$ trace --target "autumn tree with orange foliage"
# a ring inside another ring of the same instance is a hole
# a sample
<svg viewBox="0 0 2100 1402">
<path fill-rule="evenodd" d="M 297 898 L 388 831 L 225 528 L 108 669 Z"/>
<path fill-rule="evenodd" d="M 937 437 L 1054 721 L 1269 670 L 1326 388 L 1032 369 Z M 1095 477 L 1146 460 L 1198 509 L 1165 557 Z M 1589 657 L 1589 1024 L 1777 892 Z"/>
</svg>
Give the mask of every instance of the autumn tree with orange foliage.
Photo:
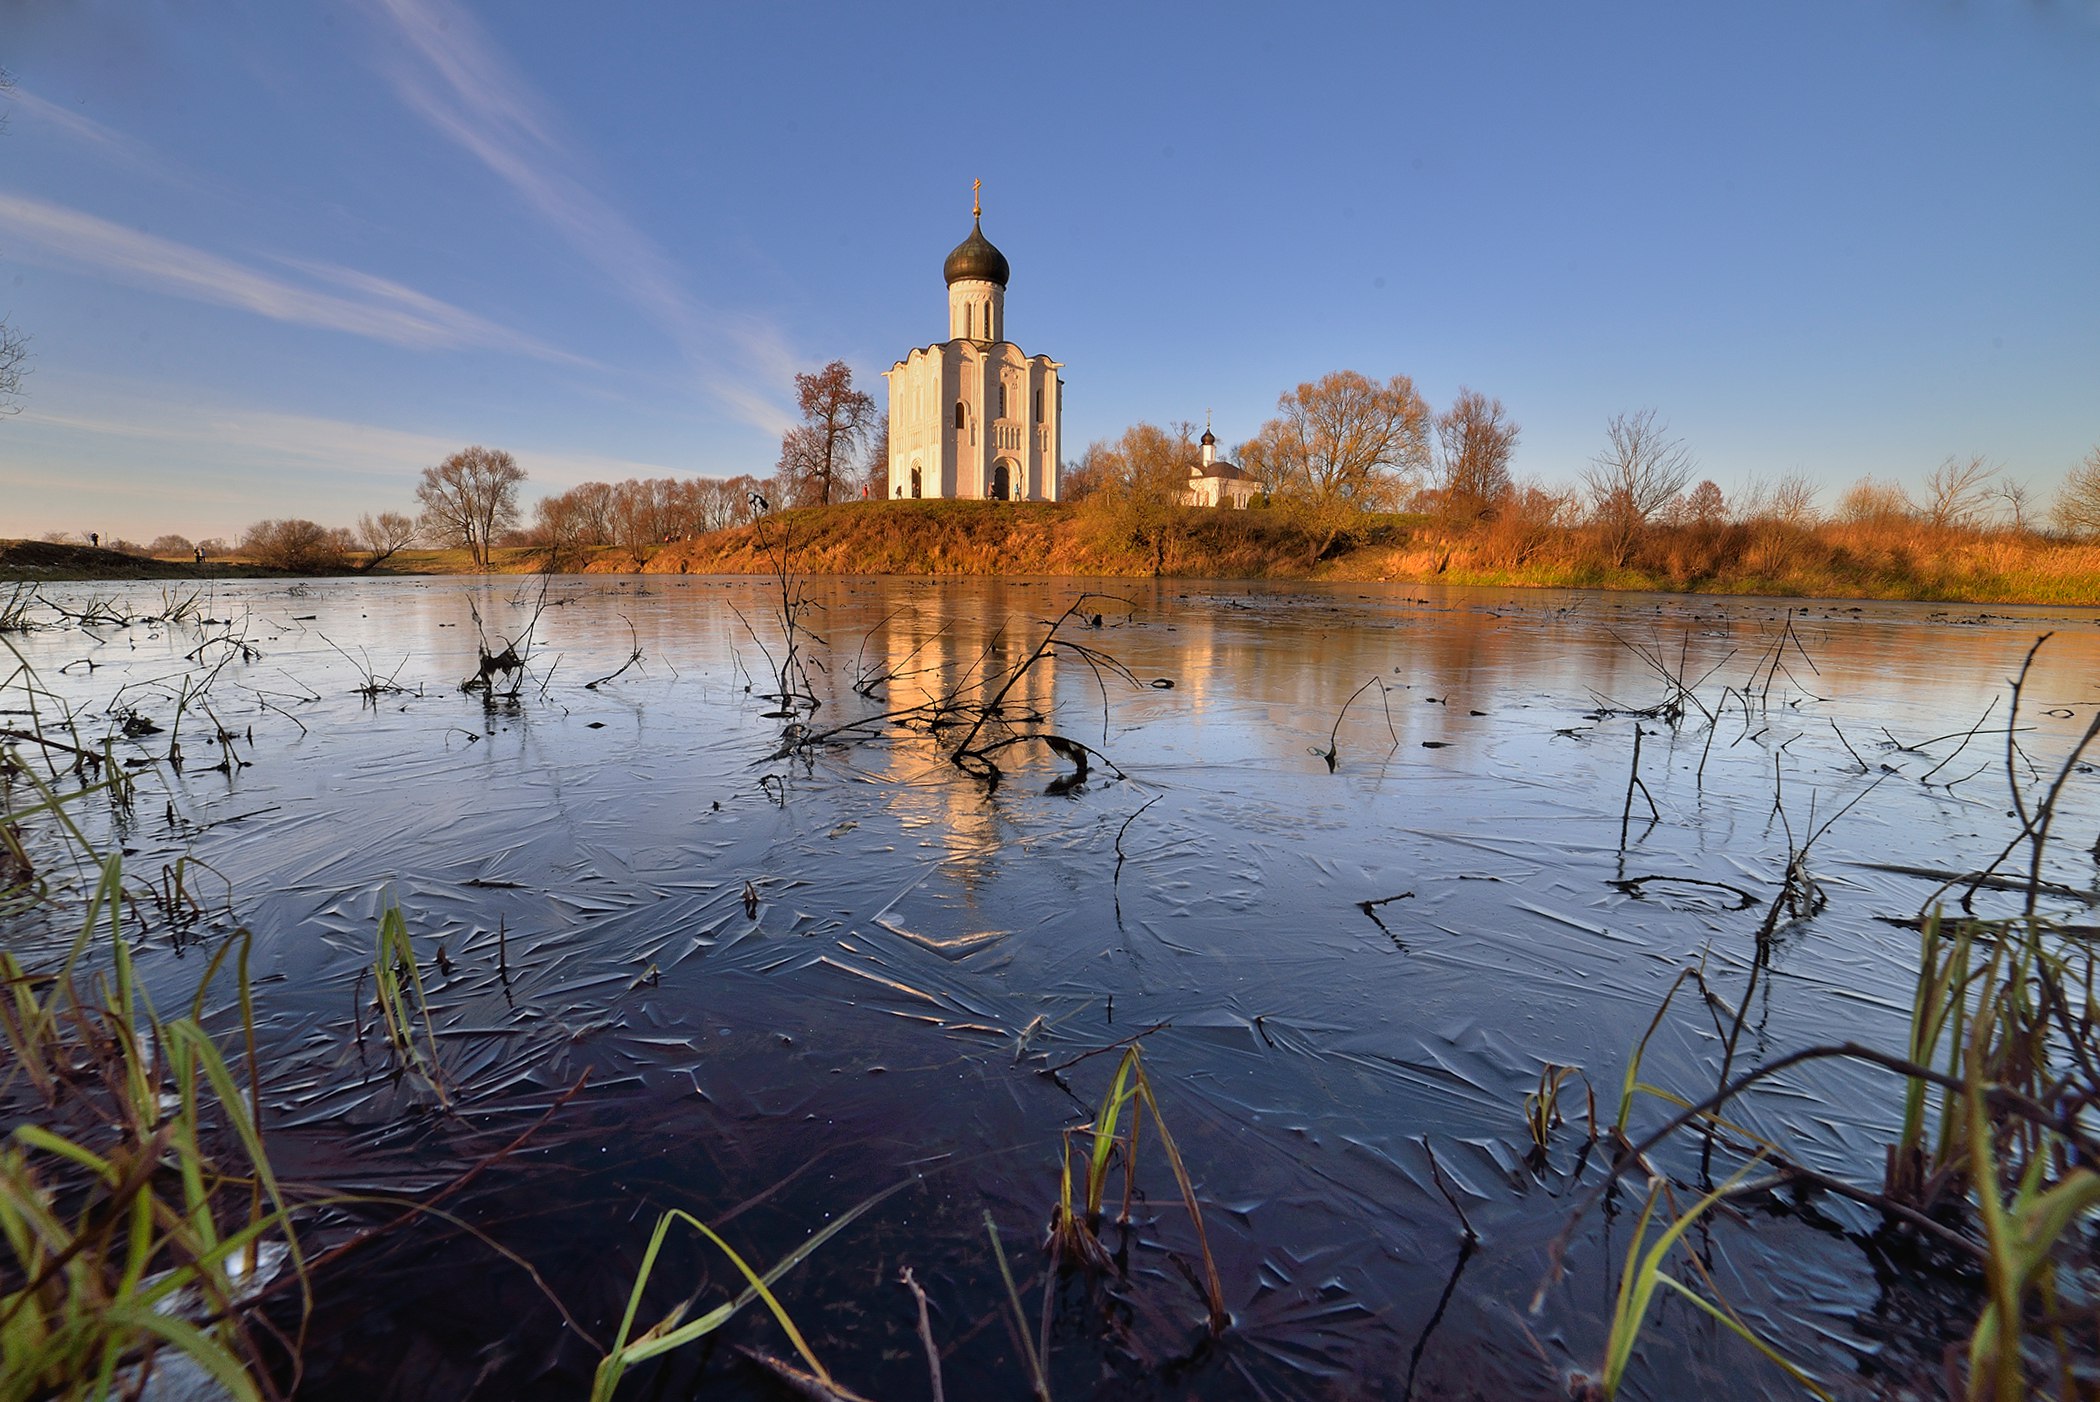
<svg viewBox="0 0 2100 1402">
<path fill-rule="evenodd" d="M 1154 576 L 1165 572 L 1169 551 L 1187 524 L 1186 495 L 1190 480 L 1190 466 L 1197 458 L 1193 425 L 1184 422 L 1171 431 L 1140 422 L 1111 442 L 1094 442 L 1083 456 L 1079 475 L 1090 485 L 1082 508 L 1091 533 L 1115 550 L 1135 546 L 1148 554 Z"/>
<path fill-rule="evenodd" d="M 1243 452 L 1244 466 L 1269 485 L 1276 504 L 1303 522 L 1320 541 L 1314 559 L 1323 558 L 1367 511 L 1395 509 L 1407 480 L 1425 473 L 1430 465 L 1431 412 L 1409 377 L 1397 374 L 1382 385 L 1355 371 L 1337 371 L 1280 396 L 1277 417 L 1267 422 Z"/>
<path fill-rule="evenodd" d="M 776 475 L 790 490 L 797 505 L 823 505 L 845 495 L 857 448 L 873 424 L 876 410 L 872 396 L 853 388 L 851 367 L 836 359 L 814 374 L 796 374 L 797 398 L 804 422 L 784 434 Z"/>
</svg>

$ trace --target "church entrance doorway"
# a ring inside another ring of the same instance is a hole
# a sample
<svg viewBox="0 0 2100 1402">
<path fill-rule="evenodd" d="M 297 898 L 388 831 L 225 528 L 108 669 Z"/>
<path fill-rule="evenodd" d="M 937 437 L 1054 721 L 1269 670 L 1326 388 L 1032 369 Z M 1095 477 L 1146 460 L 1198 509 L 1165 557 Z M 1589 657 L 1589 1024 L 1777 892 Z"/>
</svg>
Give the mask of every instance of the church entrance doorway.
<svg viewBox="0 0 2100 1402">
<path fill-rule="evenodd" d="M 991 482 L 990 497 L 995 500 L 1009 500 L 1012 495 L 1012 472 L 1009 463 L 1001 459 L 995 464 Z"/>
<path fill-rule="evenodd" d="M 911 489 L 910 494 L 913 499 L 921 499 L 922 489 L 921 468 L 915 464 L 911 470 L 910 485 Z"/>
</svg>

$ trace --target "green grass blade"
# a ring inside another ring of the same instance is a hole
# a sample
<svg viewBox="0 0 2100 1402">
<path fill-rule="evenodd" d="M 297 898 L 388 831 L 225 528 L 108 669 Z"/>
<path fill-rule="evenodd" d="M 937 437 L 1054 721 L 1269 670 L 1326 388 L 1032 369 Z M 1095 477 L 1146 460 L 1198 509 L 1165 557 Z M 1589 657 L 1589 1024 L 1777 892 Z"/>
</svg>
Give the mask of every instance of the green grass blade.
<svg viewBox="0 0 2100 1402">
<path fill-rule="evenodd" d="M 1824 1402 L 1831 1402 L 1831 1394 L 1796 1365 L 1779 1353 L 1745 1325 L 1666 1273 L 1658 1273 L 1657 1282 L 1669 1287 L 1741 1338 L 1781 1369 L 1795 1382 Z"/>
<path fill-rule="evenodd" d="M 245 1368 L 226 1348 L 197 1327 L 180 1318 L 136 1305 L 120 1302 L 110 1306 L 106 1315 L 109 1321 L 140 1334 L 159 1338 L 180 1351 L 213 1378 L 237 1402 L 261 1402 L 261 1394 Z"/>
</svg>

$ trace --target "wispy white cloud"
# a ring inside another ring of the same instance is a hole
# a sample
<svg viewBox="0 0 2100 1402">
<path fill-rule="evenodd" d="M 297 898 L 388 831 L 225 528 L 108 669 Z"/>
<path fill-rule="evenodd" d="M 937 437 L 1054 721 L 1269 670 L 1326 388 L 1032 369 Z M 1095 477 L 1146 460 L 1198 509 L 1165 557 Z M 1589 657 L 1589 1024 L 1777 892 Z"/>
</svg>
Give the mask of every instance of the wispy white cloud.
<svg viewBox="0 0 2100 1402">
<path fill-rule="evenodd" d="M 703 388 L 747 423 L 778 433 L 791 422 L 781 399 L 797 363 L 776 328 L 758 317 L 714 312 L 693 299 L 665 253 L 587 185 L 578 172 L 583 163 L 559 132 L 557 123 L 520 74 L 513 71 L 469 14 L 448 0 L 376 0 L 414 57 L 397 63 L 391 76 L 403 103 L 479 161 L 674 339 Z"/>
<path fill-rule="evenodd" d="M 515 352 L 558 363 L 590 364 L 581 358 L 398 283 L 334 265 L 283 260 L 289 266 L 354 293 L 354 297 L 302 286 L 211 253 L 38 199 L 0 192 L 0 228 L 18 241 L 11 254 L 48 265 L 78 269 L 149 290 L 243 310 L 275 320 L 343 332 L 398 345 L 423 349 L 483 348 Z"/>
<path fill-rule="evenodd" d="M 149 147 L 136 140 L 69 108 L 36 95 L 18 85 L 13 89 L 7 105 L 16 113 L 39 125 L 50 127 L 79 143 L 90 147 L 106 158 L 139 172 L 160 176 L 167 175 L 166 162 L 158 159 Z"/>
<path fill-rule="evenodd" d="M 94 408 L 74 411 L 30 406 L 9 427 L 13 429 L 87 435 L 153 444 L 162 449 L 202 449 L 218 460 L 251 462 L 296 471 L 284 479 L 293 484 L 349 475 L 371 482 L 396 481 L 405 490 L 425 468 L 468 445 L 471 438 L 250 407 L 196 405 L 146 396 L 130 397 L 106 389 L 94 395 Z M 583 481 L 691 475 L 691 469 L 506 441 L 492 444 L 511 450 L 537 490 L 560 491 Z"/>
</svg>

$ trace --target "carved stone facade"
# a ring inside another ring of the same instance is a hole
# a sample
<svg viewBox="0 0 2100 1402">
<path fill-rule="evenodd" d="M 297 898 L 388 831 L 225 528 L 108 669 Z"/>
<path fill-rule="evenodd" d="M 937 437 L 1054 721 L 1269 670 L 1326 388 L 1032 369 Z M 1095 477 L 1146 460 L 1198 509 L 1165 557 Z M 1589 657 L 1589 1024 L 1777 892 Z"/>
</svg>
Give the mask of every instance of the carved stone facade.
<svg viewBox="0 0 2100 1402">
<path fill-rule="evenodd" d="M 969 237 L 950 254 L 943 269 L 949 292 L 950 334 L 946 341 L 915 349 L 888 371 L 890 443 L 889 495 L 893 498 L 955 498 L 1051 501 L 1058 499 L 1062 401 L 1061 364 L 1046 356 L 1029 356 L 1004 338 L 1004 296 L 1010 272 L 1004 256 L 981 235 L 981 211 Z"/>
</svg>

